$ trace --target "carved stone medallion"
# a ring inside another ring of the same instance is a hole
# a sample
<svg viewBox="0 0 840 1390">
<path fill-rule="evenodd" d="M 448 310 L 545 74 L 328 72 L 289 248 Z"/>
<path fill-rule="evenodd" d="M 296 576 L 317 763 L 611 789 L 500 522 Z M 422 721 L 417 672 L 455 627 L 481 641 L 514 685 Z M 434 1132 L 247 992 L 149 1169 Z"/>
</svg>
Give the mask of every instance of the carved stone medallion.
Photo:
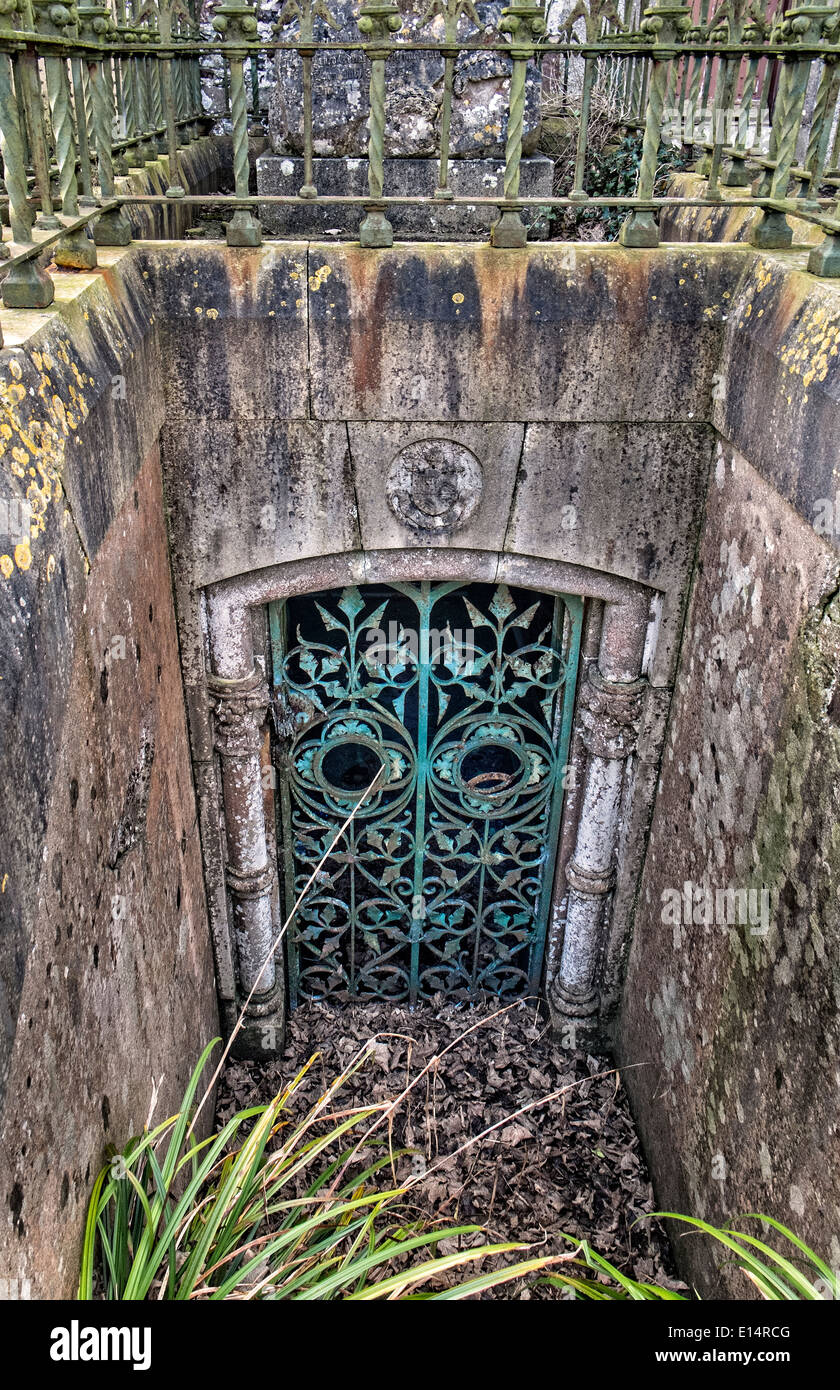
<svg viewBox="0 0 840 1390">
<path fill-rule="evenodd" d="M 466 447 L 447 439 L 428 439 L 407 444 L 394 458 L 386 481 L 386 492 L 390 506 L 398 519 L 417 532 L 451 532 L 463 525 L 473 513 L 481 497 L 483 484 L 481 465 L 475 455 Z"/>
</svg>

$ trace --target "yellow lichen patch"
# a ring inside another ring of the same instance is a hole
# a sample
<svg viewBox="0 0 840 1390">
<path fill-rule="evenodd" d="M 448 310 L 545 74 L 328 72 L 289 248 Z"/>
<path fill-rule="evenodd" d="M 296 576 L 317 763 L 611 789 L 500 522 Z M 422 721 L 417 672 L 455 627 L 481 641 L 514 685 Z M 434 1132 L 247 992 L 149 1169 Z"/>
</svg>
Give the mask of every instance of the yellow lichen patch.
<svg viewBox="0 0 840 1390">
<path fill-rule="evenodd" d="M 20 365 L 13 360 L 8 365 L 11 381 L 0 378 L 0 437 L 6 446 L 2 456 L 11 474 L 21 480 L 29 479 L 26 491 L 26 500 L 29 507 L 29 537 L 16 546 L 13 555 L 2 556 L 0 575 L 8 581 L 16 567 L 24 572 L 33 564 L 31 544 L 44 532 L 49 504 L 62 496 L 60 473 L 67 427 L 64 402 L 51 390 L 46 368 L 53 368 L 53 359 L 44 350 L 32 352 L 30 361 L 39 373 L 38 387 L 28 394 L 17 378 L 22 376 Z M 71 382 L 69 390 L 79 412 L 84 415 L 88 412 L 84 399 Z M 37 399 L 44 403 L 37 419 L 27 418 L 26 408 Z M 78 382 L 82 385 L 87 379 L 68 361 Z"/>
<path fill-rule="evenodd" d="M 47 581 L 51 582 L 55 570 L 56 562 L 54 555 L 50 554 L 48 558 L 46 573 Z"/>
<path fill-rule="evenodd" d="M 452 301 L 456 304 L 462 304 L 464 301 L 464 296 L 462 292 L 457 292 L 452 295 Z"/>
<path fill-rule="evenodd" d="M 216 320 L 219 316 L 219 312 L 217 308 L 211 308 L 206 311 L 206 317 L 211 320 Z"/>
<path fill-rule="evenodd" d="M 800 376 L 806 390 L 814 380 L 824 381 L 828 374 L 831 357 L 837 355 L 840 338 L 840 315 L 823 305 L 817 305 L 810 309 L 806 306 L 795 341 L 782 348 L 780 355 L 781 361 L 791 375 Z"/>
<path fill-rule="evenodd" d="M 195 315 L 200 317 L 203 313 L 203 306 L 195 306 L 194 311 Z"/>
<path fill-rule="evenodd" d="M 316 292 L 321 289 L 323 285 L 332 273 L 332 267 L 328 265 L 323 265 L 313 275 L 309 277 L 308 283 L 311 291 Z"/>
</svg>

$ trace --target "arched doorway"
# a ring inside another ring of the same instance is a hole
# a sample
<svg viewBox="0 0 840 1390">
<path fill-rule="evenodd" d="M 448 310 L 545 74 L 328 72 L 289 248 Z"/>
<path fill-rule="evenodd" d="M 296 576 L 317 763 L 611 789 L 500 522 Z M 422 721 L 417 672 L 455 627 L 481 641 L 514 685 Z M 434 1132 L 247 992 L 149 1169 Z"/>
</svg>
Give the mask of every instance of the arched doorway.
<svg viewBox="0 0 840 1390">
<path fill-rule="evenodd" d="M 495 583 L 423 582 L 371 584 L 290 597 L 270 605 L 278 855 L 287 914 L 350 814 L 354 817 L 318 871 L 317 878 L 293 919 L 287 940 L 289 1003 L 310 999 L 385 998 L 413 1003 L 439 995 L 460 999 L 537 992 L 541 978 L 579 662 L 583 600 Z"/>
</svg>

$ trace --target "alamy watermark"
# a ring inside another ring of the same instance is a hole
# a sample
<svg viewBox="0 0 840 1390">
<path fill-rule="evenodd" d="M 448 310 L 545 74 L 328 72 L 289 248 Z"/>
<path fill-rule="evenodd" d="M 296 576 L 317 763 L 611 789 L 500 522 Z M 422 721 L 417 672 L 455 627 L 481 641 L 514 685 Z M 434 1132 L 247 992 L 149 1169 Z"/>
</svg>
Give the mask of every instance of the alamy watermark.
<svg viewBox="0 0 840 1390">
<path fill-rule="evenodd" d="M 134 1370 L 147 1371 L 151 1365 L 151 1327 L 126 1327 L 88 1326 L 80 1324 L 79 1320 L 73 1319 L 68 1326 L 55 1326 L 51 1332 L 50 1358 L 57 1362 L 130 1362 Z"/>
<path fill-rule="evenodd" d="M 716 888 L 707 883 L 696 884 L 686 880 L 679 888 L 665 888 L 662 892 L 661 922 L 666 925 L 681 926 L 697 925 L 726 927 L 737 926 L 748 928 L 750 935 L 763 936 L 768 933 L 771 920 L 771 893 L 768 887 L 741 887 L 730 885 Z"/>
<path fill-rule="evenodd" d="M 378 627 L 367 629 L 365 639 L 367 646 L 364 656 L 366 663 L 377 666 L 392 666 L 396 667 L 443 664 L 450 670 L 461 675 L 475 674 L 477 660 L 484 654 L 476 647 L 474 630 L 447 627 L 443 629 L 425 628 L 420 632 L 391 620 L 386 631 Z"/>
<path fill-rule="evenodd" d="M 813 505 L 813 528 L 819 535 L 828 536 L 840 536 L 840 491 L 832 498 L 817 498 Z"/>
<path fill-rule="evenodd" d="M 664 107 L 661 137 L 663 142 L 675 144 L 713 143 L 730 146 L 740 143 L 745 149 L 760 146 L 763 139 L 769 138 L 771 125 L 769 108 L 752 108 L 748 112 L 739 107 L 720 107 L 696 105 L 687 99 L 681 106 Z"/>
<path fill-rule="evenodd" d="M 5 539 L 15 546 L 29 539 L 30 533 L 32 510 L 29 503 L 18 498 L 0 498 L 0 539 Z"/>
</svg>

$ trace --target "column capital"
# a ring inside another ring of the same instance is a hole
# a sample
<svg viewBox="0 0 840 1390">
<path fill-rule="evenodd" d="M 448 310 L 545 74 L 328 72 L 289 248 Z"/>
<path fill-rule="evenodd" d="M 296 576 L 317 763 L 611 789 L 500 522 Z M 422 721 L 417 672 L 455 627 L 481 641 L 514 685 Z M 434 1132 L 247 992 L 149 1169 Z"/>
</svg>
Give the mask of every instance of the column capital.
<svg viewBox="0 0 840 1390">
<path fill-rule="evenodd" d="M 580 694 L 580 728 L 582 740 L 588 751 L 594 756 L 611 759 L 626 759 L 635 751 L 642 720 L 644 694 L 648 684 L 644 677 L 628 683 L 605 680 L 593 662 L 589 668 L 587 680 Z"/>
<path fill-rule="evenodd" d="M 215 726 L 215 747 L 224 757 L 248 757 L 258 753 L 262 742 L 260 731 L 270 700 L 269 690 L 262 670 L 255 666 L 246 676 L 238 678 L 225 678 L 210 674 L 207 680 L 207 689 Z"/>
</svg>

